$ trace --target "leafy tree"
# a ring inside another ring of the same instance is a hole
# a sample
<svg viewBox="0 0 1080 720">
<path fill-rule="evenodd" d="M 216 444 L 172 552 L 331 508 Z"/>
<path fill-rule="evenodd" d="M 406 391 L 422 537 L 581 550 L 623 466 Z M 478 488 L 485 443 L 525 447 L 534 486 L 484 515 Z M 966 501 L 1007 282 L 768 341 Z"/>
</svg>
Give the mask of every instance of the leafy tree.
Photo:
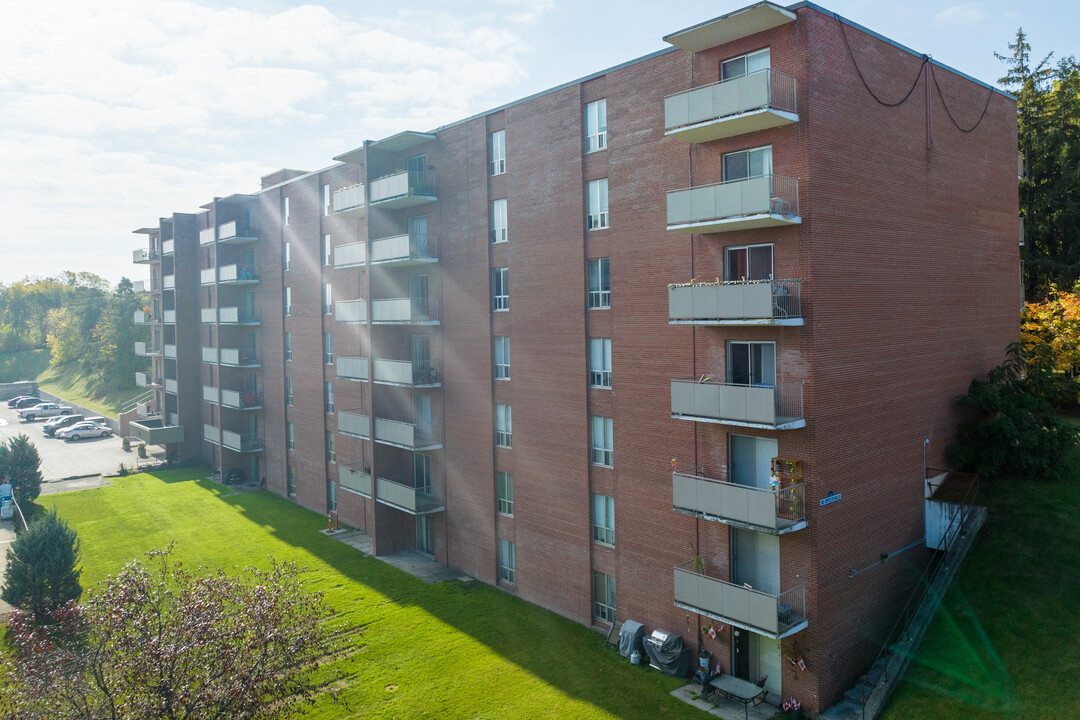
<svg viewBox="0 0 1080 720">
<path fill-rule="evenodd" d="M 102 583 L 83 608 L 69 608 L 68 622 L 61 628 L 35 626 L 20 619 L 12 624 L 13 659 L 0 659 L 0 687 L 7 683 L 0 705 L 0 718 L 144 719 L 207 718 L 267 719 L 285 717 L 318 690 L 313 673 L 336 637 L 327 621 L 331 613 L 319 593 L 307 594 L 301 581 L 301 571 L 293 564 L 272 563 L 269 571 L 247 568 L 235 577 L 220 571 L 199 576 L 188 572 L 171 557 L 171 548 L 150 553 L 151 567 L 135 562 Z"/>
<path fill-rule="evenodd" d="M 1056 285 L 1051 283 L 1045 300 L 1041 302 L 1027 303 L 1023 311 L 1021 329 L 1024 348 L 1034 348 L 1043 343 L 1052 353 L 1053 370 L 1075 379 L 1080 371 L 1080 298 L 1077 294 L 1080 290 L 1079 282 L 1072 292 L 1058 289 Z"/>
<path fill-rule="evenodd" d="M 973 379 L 967 393 L 959 399 L 959 405 L 972 411 L 972 419 L 958 426 L 956 442 L 947 450 L 950 460 L 962 470 L 988 477 L 1015 476 L 1027 479 L 1062 479 L 1070 468 L 1070 457 L 1076 445 L 1076 436 L 1073 430 L 1058 418 L 1048 397 L 1058 394 L 1059 381 L 1052 368 L 1052 354 L 1044 344 L 1032 349 L 1038 360 L 1030 361 L 1020 342 L 1008 346 L 1005 362 L 989 372 L 986 380 Z"/>
<path fill-rule="evenodd" d="M 70 601 L 78 600 L 83 591 L 79 581 L 81 573 L 76 567 L 79 563 L 79 542 L 75 531 L 53 511 L 32 521 L 27 530 L 19 534 L 9 549 L 7 569 L 3 584 L 0 588 L 0 598 L 30 617 L 32 623 L 51 623 L 58 619 L 57 612 Z"/>
<path fill-rule="evenodd" d="M 42 478 L 40 470 L 41 460 L 37 448 L 26 434 L 20 433 L 19 435 L 8 439 L 7 443 L 0 443 L 0 477 L 4 477 L 12 486 L 13 494 L 16 501 L 25 504 L 33 501 L 40 495 Z"/>
</svg>

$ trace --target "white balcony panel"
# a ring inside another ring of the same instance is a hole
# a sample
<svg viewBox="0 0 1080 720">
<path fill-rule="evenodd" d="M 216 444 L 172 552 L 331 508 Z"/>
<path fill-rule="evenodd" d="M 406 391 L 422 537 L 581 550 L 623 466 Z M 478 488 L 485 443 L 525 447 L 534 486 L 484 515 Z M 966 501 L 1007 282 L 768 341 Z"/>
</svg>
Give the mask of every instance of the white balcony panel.
<svg viewBox="0 0 1080 720">
<path fill-rule="evenodd" d="M 367 256 L 367 246 L 365 242 L 355 242 L 334 247 L 333 259 L 335 268 L 343 268 L 357 266 L 365 264 Z"/>
<path fill-rule="evenodd" d="M 215 268 L 205 268 L 200 271 L 200 283 L 203 285 L 215 284 L 216 273 Z"/>
<path fill-rule="evenodd" d="M 219 400 L 219 392 L 216 387 L 208 386 L 203 386 L 203 400 L 209 402 L 217 404 Z"/>
<path fill-rule="evenodd" d="M 712 233 L 796 224 L 800 223 L 797 180 L 776 175 L 767 175 L 748 179 L 712 184 L 667 192 L 667 229 L 698 233 Z"/>
<path fill-rule="evenodd" d="M 164 275 L 163 278 L 163 289 L 175 289 L 175 275 Z"/>
<path fill-rule="evenodd" d="M 204 423 L 203 428 L 203 438 L 215 444 L 221 444 L 221 434 L 219 428 L 213 425 Z"/>
<path fill-rule="evenodd" d="M 173 394 L 177 394 L 177 390 L 178 386 L 176 379 L 169 378 L 165 378 L 164 382 L 164 386 L 165 392 Z"/>
<path fill-rule="evenodd" d="M 342 465 L 340 469 L 339 474 L 339 482 L 342 488 L 356 492 L 367 497 L 372 497 L 372 486 L 370 473 Z"/>
<path fill-rule="evenodd" d="M 217 308 L 211 308 L 201 308 L 201 322 L 211 324 L 215 323 L 217 320 Z"/>
<path fill-rule="evenodd" d="M 339 301 L 335 303 L 335 320 L 339 322 L 348 323 L 367 323 L 367 304 L 366 300 L 350 300 L 348 301 Z"/>
<path fill-rule="evenodd" d="M 201 352 L 201 357 L 203 362 L 212 363 L 218 363 L 218 349 L 214 347 L 202 347 Z"/>
<path fill-rule="evenodd" d="M 162 255 L 172 255 L 174 252 L 174 240 L 170 239 L 162 242 Z"/>
<path fill-rule="evenodd" d="M 340 411 L 338 414 L 338 432 L 346 434 L 366 438 L 370 438 L 370 419 L 369 415 L 348 411 Z"/>
<path fill-rule="evenodd" d="M 333 210 L 336 215 L 342 215 L 347 216 L 360 215 L 365 212 L 365 187 L 362 183 L 348 187 L 344 187 L 339 189 L 334 192 L 332 198 Z"/>
<path fill-rule="evenodd" d="M 165 344 L 163 347 L 163 353 L 165 358 L 176 359 L 177 355 L 177 349 L 176 345 L 172 344 Z"/>
<path fill-rule="evenodd" d="M 163 310 L 163 322 L 166 324 L 176 324 L 176 310 Z"/>
<path fill-rule="evenodd" d="M 413 385 L 413 376 L 412 363 L 408 361 L 400 361 L 375 358 L 373 362 L 373 378 L 375 382 L 382 382 L 409 385 Z"/>
<path fill-rule="evenodd" d="M 199 238 L 200 245 L 206 245 L 214 243 L 216 238 L 215 233 L 215 228 L 211 227 L 200 231 Z"/>
<path fill-rule="evenodd" d="M 339 379 L 362 380 L 368 380 L 368 365 L 367 358 L 363 357 L 356 357 L 340 356 L 336 358 L 337 374 Z"/>
</svg>

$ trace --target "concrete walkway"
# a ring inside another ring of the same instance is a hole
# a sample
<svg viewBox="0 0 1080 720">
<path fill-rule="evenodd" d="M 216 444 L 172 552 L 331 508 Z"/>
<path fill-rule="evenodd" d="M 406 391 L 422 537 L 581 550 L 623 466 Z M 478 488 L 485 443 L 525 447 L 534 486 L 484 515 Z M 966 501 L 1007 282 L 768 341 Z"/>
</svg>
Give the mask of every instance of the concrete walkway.
<svg viewBox="0 0 1080 720">
<path fill-rule="evenodd" d="M 15 530 L 14 519 L 10 520 L 0 520 L 0 578 L 3 578 L 6 568 L 6 561 L 8 548 L 15 538 Z M 6 622 L 12 612 L 12 607 L 0 599 L 0 623 Z"/>
<path fill-rule="evenodd" d="M 706 712 L 711 715 L 729 720 L 768 720 L 780 712 L 779 708 L 768 703 L 762 703 L 756 706 L 746 706 L 742 703 L 722 698 L 707 701 L 700 699 L 701 685 L 692 683 L 675 690 L 669 694 Z"/>
<path fill-rule="evenodd" d="M 363 530 L 352 530 L 342 529 L 330 532 L 321 531 L 325 534 L 358 550 L 420 579 L 432 584 L 455 579 L 466 581 L 474 579 L 436 562 L 431 557 L 415 551 L 403 550 L 392 554 L 373 556 L 373 545 L 371 536 Z"/>
</svg>

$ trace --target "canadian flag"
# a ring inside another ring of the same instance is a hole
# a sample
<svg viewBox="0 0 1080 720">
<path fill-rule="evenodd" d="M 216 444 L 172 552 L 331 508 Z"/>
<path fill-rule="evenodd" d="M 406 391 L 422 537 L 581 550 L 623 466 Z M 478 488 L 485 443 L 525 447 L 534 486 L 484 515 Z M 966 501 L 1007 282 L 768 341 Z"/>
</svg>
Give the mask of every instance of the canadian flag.
<svg viewBox="0 0 1080 720">
<path fill-rule="evenodd" d="M 715 639 L 717 636 L 717 631 L 715 627 L 711 626 L 710 625 L 708 632 L 708 634 L 711 639 Z"/>
<path fill-rule="evenodd" d="M 804 660 L 801 655 L 797 660 L 796 664 L 799 670 L 805 672 L 807 668 Z"/>
</svg>

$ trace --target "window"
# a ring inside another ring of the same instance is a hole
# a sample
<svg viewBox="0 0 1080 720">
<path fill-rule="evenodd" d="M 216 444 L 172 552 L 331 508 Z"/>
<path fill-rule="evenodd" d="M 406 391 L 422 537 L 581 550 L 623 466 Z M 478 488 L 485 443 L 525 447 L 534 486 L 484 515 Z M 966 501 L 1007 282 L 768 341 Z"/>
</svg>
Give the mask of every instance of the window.
<svg viewBox="0 0 1080 720">
<path fill-rule="evenodd" d="M 490 171 L 490 175 L 495 176 L 505 173 L 506 162 L 505 137 L 505 130 L 500 130 L 491 133 L 489 137 Z"/>
<path fill-rule="evenodd" d="M 283 254 L 284 258 L 284 271 L 291 271 L 291 243 L 287 241 L 284 244 L 284 250 Z"/>
<path fill-rule="evenodd" d="M 326 435 L 326 439 L 327 461 L 330 463 L 336 463 L 336 452 L 335 437 L 333 432 L 327 430 Z"/>
<path fill-rule="evenodd" d="M 588 259 L 588 309 L 610 309 L 610 279 L 609 258 Z"/>
<path fill-rule="evenodd" d="M 333 364 L 333 337 L 332 333 L 324 333 L 324 364 L 331 365 Z"/>
<path fill-rule="evenodd" d="M 286 421 L 286 445 L 288 450 L 294 450 L 295 446 L 294 427 L 292 421 Z"/>
<path fill-rule="evenodd" d="M 589 383 L 590 387 L 610 388 L 612 384 L 611 349 L 611 340 L 607 338 L 591 338 L 590 343 L 589 360 L 590 364 Z"/>
<path fill-rule="evenodd" d="M 775 344 L 771 342 L 729 342 L 727 349 L 727 382 L 734 384 L 775 387 Z"/>
<path fill-rule="evenodd" d="M 614 497 L 593 493 L 593 530 L 592 539 L 596 542 L 608 545 L 614 545 Z"/>
<path fill-rule="evenodd" d="M 496 336 L 494 339 L 494 356 L 495 378 L 507 380 L 510 379 L 510 338 L 503 336 Z"/>
<path fill-rule="evenodd" d="M 724 61 L 720 65 L 722 80 L 729 80 L 744 76 L 750 73 L 770 68 L 770 50 L 766 48 L 761 50 Z"/>
<path fill-rule="evenodd" d="M 333 251 L 330 234 L 324 234 L 322 240 L 322 245 L 323 265 L 329 267 L 333 266 Z"/>
<path fill-rule="evenodd" d="M 292 303 L 291 292 L 291 287 L 286 286 L 284 296 L 284 316 L 291 316 Z"/>
<path fill-rule="evenodd" d="M 414 473 L 414 489 L 430 494 L 432 487 L 432 464 L 430 456 L 420 453 L 414 453 L 413 457 Z"/>
<path fill-rule="evenodd" d="M 331 414 L 334 412 L 334 390 L 332 382 L 324 382 L 325 392 L 325 405 L 326 413 Z"/>
<path fill-rule="evenodd" d="M 296 493 L 296 486 L 295 469 L 291 464 L 288 468 L 287 477 L 287 495 L 290 497 L 295 497 Z"/>
<path fill-rule="evenodd" d="M 605 178 L 588 182 L 587 213 L 587 226 L 588 230 L 605 229 L 609 227 L 608 196 L 608 180 Z"/>
<path fill-rule="evenodd" d="M 500 471 L 496 471 L 496 478 L 497 502 L 497 511 L 501 514 L 511 516 L 513 515 L 513 478 L 512 474 Z"/>
<path fill-rule="evenodd" d="M 513 584 L 515 581 L 515 543 L 504 540 L 499 540 L 499 580 L 505 582 Z"/>
<path fill-rule="evenodd" d="M 493 311 L 499 311 L 508 310 L 508 268 L 494 268 L 492 272 L 492 307 Z"/>
<path fill-rule="evenodd" d="M 765 245 L 729 247 L 725 251 L 725 281 L 733 281 L 770 280 L 773 275 L 773 247 L 770 243 Z"/>
<path fill-rule="evenodd" d="M 290 223 L 290 200 L 288 196 L 282 198 L 281 209 L 282 225 L 287 227 Z"/>
<path fill-rule="evenodd" d="M 585 153 L 606 149 L 607 145 L 607 132 L 606 99 L 602 99 L 587 104 L 585 110 Z"/>
<path fill-rule="evenodd" d="M 332 293 L 332 284 L 328 282 L 323 284 L 323 313 L 328 315 L 333 312 Z"/>
<path fill-rule="evenodd" d="M 591 416 L 591 453 L 590 460 L 593 465 L 613 467 L 613 422 L 611 418 Z"/>
<path fill-rule="evenodd" d="M 496 404 L 496 447 L 510 448 L 512 435 L 512 419 L 511 406 L 503 404 Z"/>
<path fill-rule="evenodd" d="M 740 180 L 772 174 L 772 154 L 771 145 L 762 148 L 758 148 L 725 154 L 723 158 L 723 180 L 727 182 Z"/>
<path fill-rule="evenodd" d="M 283 337 L 284 339 L 284 354 L 287 361 L 292 361 L 292 353 L 291 332 L 285 332 Z"/>
<path fill-rule="evenodd" d="M 285 376 L 285 404 L 289 406 L 293 405 L 293 390 L 292 381 L 290 376 Z"/>
<path fill-rule="evenodd" d="M 593 596 L 593 618 L 599 620 L 611 623 L 615 622 L 615 577 L 603 573 L 594 571 Z"/>
<path fill-rule="evenodd" d="M 323 210 L 323 215 L 328 217 L 331 213 L 331 193 L 329 184 L 322 184 Z"/>
<path fill-rule="evenodd" d="M 492 202 L 492 218 L 491 241 L 493 243 L 505 242 L 508 240 L 507 221 L 507 199 L 499 199 Z"/>
</svg>

